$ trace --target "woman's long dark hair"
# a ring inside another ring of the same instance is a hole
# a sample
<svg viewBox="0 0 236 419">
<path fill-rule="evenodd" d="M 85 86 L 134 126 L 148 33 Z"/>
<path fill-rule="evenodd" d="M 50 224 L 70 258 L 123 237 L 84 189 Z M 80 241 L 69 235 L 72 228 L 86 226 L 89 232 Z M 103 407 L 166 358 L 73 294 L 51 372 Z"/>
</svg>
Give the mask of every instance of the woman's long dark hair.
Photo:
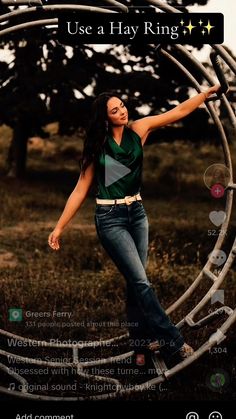
<svg viewBox="0 0 236 419">
<path fill-rule="evenodd" d="M 98 95 L 94 101 L 92 107 L 92 113 L 90 123 L 87 131 L 83 149 L 82 156 L 80 162 L 80 167 L 81 173 L 83 176 L 87 168 L 91 163 L 96 163 L 96 160 L 101 152 L 107 136 L 109 134 L 110 130 L 109 124 L 107 116 L 107 103 L 109 99 L 113 97 L 118 97 L 120 100 L 120 96 L 115 93 L 105 92 Z"/>
</svg>

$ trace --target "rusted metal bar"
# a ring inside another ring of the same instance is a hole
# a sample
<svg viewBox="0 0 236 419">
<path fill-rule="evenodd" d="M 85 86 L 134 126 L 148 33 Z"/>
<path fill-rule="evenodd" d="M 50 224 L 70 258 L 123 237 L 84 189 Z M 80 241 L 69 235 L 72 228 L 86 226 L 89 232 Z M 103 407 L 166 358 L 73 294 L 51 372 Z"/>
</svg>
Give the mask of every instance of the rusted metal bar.
<svg viewBox="0 0 236 419">
<path fill-rule="evenodd" d="M 41 8 L 33 7 L 22 9 L 17 9 L 3 15 L 0 15 L 0 22 L 4 22 L 4 21 L 8 22 L 16 17 L 21 17 L 21 16 L 34 14 L 36 11 L 39 15 L 40 12 L 58 12 L 63 11 L 61 12 L 68 11 L 79 11 L 95 13 L 105 13 L 103 14 L 112 13 L 118 13 L 114 10 L 108 10 L 100 7 L 81 5 L 71 5 L 69 4 L 65 5 L 61 4 L 63 5 L 46 5 Z"/>
<path fill-rule="evenodd" d="M 171 6 L 167 4 L 161 0 L 145 0 L 149 3 L 155 6 L 159 9 L 166 12 L 173 13 L 182 13 L 182 12 L 174 7 Z"/>
<path fill-rule="evenodd" d="M 39 26 L 57 26 L 58 24 L 58 19 L 56 18 L 52 18 L 54 19 L 45 19 L 27 22 L 28 23 L 24 23 L 6 28 L 7 29 L 0 30 L 0 36 L 3 36 L 13 32 L 17 32 L 18 31 L 27 29 Z"/>
<path fill-rule="evenodd" d="M 42 5 L 42 1 L 40 0 L 1 0 L 0 3 L 10 6 L 13 6 L 26 5 L 30 6 L 34 4 L 38 5 Z"/>
<path fill-rule="evenodd" d="M 210 103 L 205 103 L 217 127 L 223 143 L 224 147 L 224 151 L 226 162 L 227 167 L 229 167 L 231 180 L 233 176 L 232 169 L 232 165 L 229 147 L 228 146 L 227 138 L 220 120 L 212 104 Z M 210 271 L 211 266 L 212 268 L 212 263 L 209 259 L 206 264 L 195 280 L 179 299 L 169 307 L 168 306 L 167 313 L 169 314 L 179 307 L 186 299 L 190 297 L 204 277 L 204 270 Z M 232 191 L 228 191 L 225 210 L 226 214 L 226 218 L 221 228 L 222 228 L 223 234 L 219 235 L 213 250 L 220 248 L 226 236 L 227 231 L 230 219 L 232 209 L 233 197 Z M 184 66 L 174 57 L 168 52 L 161 48 L 160 53 L 170 60 L 174 64 L 184 73 L 191 83 L 197 90 L 199 92 L 201 91 L 201 87 L 197 81 L 187 69 L 186 66 Z M 222 283 L 222 276 L 220 279 L 221 281 L 215 282 L 218 284 Z M 178 326 L 182 326 L 183 322 L 179 322 Z M 192 54 L 187 53 L 188 58 Z M 183 53 L 186 54 L 185 48 Z"/>
</svg>

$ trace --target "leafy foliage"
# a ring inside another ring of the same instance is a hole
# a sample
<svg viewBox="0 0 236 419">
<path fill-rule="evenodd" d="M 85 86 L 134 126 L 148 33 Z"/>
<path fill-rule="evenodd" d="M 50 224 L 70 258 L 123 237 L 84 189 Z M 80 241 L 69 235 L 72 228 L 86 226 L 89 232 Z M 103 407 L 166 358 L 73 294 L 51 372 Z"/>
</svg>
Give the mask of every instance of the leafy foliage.
<svg viewBox="0 0 236 419">
<path fill-rule="evenodd" d="M 188 84 L 182 73 L 158 54 L 154 45 L 131 44 L 127 45 L 108 45 L 102 49 L 95 45 L 77 45 L 73 48 L 59 43 L 54 29 L 36 28 L 15 32 L 2 38 L 0 46 L 5 48 L 13 54 L 10 62 L 0 62 L 1 75 L 0 80 L 0 123 L 4 123 L 13 128 L 15 135 L 15 144 L 25 143 L 29 137 L 35 135 L 46 136 L 42 128 L 51 121 L 59 121 L 60 134 L 70 134 L 80 128 L 85 128 L 88 124 L 90 116 L 89 112 L 93 97 L 103 91 L 111 90 L 123 94 L 129 99 L 129 109 L 131 118 L 138 118 L 141 114 L 142 105 L 147 105 L 151 114 L 172 108 L 171 101 L 182 101 L 187 98 Z M 132 11 L 147 3 L 143 1 L 123 1 L 124 4 L 133 6 Z M 180 2 L 170 0 L 169 4 L 187 6 L 194 2 L 185 0 Z M 68 2 L 58 2 L 50 1 L 46 4 L 65 3 L 78 3 L 72 1 Z M 18 158 L 13 152 L 9 158 L 9 162 Z M 5 13 L 8 9 L 1 4 L 0 12 Z M 83 1 L 83 4 L 95 4 L 90 1 Z M 197 2 L 201 4 L 206 3 L 206 0 Z M 15 17 L 16 23 L 19 22 L 19 17 Z M 20 169 L 24 171 L 24 163 Z M 155 10 L 150 4 L 150 10 Z M 21 154 L 21 159 L 27 157 Z M 107 6 L 107 1 L 102 3 Z"/>
</svg>

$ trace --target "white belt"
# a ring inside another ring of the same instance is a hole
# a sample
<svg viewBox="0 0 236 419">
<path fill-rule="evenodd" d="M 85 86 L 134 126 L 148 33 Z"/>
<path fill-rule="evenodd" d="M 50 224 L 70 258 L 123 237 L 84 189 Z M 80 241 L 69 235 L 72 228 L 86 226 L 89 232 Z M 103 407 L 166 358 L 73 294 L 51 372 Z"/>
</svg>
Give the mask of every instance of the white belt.
<svg viewBox="0 0 236 419">
<path fill-rule="evenodd" d="M 142 200 L 141 195 L 139 194 L 137 194 L 133 196 L 125 196 L 125 198 L 121 199 L 102 199 L 96 198 L 96 202 L 97 204 L 106 205 L 123 204 L 129 205 L 134 201 L 138 201 Z"/>
</svg>

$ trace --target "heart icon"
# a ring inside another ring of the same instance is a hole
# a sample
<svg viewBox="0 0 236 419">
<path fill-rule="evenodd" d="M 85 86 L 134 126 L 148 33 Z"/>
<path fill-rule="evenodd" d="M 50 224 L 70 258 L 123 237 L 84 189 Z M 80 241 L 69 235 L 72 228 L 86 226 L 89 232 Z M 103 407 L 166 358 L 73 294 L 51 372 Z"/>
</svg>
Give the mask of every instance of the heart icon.
<svg viewBox="0 0 236 419">
<path fill-rule="evenodd" d="M 212 223 L 218 227 L 218 226 L 222 225 L 226 218 L 226 213 L 223 211 L 213 211 L 209 213 L 209 218 Z"/>
</svg>

